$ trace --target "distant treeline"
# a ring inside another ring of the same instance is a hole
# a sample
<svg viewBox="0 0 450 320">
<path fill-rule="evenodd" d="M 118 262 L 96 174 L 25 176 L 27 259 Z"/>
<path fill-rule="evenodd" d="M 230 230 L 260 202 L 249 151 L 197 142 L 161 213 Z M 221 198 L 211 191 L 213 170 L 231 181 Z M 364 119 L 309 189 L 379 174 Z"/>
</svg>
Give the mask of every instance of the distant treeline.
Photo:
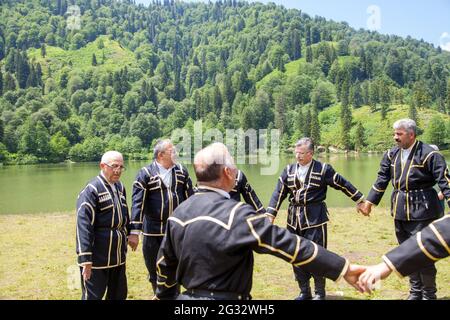
<svg viewBox="0 0 450 320">
<path fill-rule="evenodd" d="M 417 120 L 423 131 L 425 140 L 443 147 L 450 143 L 450 54 L 422 40 L 383 35 L 376 32 L 353 29 L 347 24 L 310 16 L 302 11 L 275 5 L 230 0 L 207 3 L 185 3 L 177 1 L 155 1 L 147 7 L 130 1 L 96 0 L 35 0 L 5 1 L 1 2 L 0 23 L 0 162 L 15 163 L 57 162 L 68 159 L 79 161 L 98 160 L 105 149 L 117 149 L 130 158 L 146 158 L 150 147 L 156 138 L 170 135 L 175 128 L 193 128 L 194 120 L 203 119 L 203 129 L 216 128 L 224 132 L 226 128 L 279 128 L 282 132 L 282 146 L 286 147 L 302 135 L 312 136 L 317 144 L 349 150 L 383 150 L 392 143 L 388 137 L 391 123 L 400 116 L 409 116 Z M 78 6 L 80 14 L 70 8 L 73 4 Z"/>
</svg>

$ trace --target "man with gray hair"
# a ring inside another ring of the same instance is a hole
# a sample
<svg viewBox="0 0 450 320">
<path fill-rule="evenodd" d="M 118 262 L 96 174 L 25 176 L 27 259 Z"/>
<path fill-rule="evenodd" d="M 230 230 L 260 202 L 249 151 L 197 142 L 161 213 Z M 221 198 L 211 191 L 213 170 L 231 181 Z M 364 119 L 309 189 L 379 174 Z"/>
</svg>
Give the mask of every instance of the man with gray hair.
<svg viewBox="0 0 450 320">
<path fill-rule="evenodd" d="M 373 185 L 365 202 L 361 209 L 367 216 L 371 211 L 371 207 L 379 203 L 390 181 L 394 188 L 391 198 L 391 214 L 394 218 L 396 237 L 400 244 L 419 232 L 433 221 L 443 215 L 443 209 L 439 203 L 438 192 L 433 188 L 436 182 L 450 205 L 450 175 L 445 159 L 439 152 L 429 145 L 416 139 L 416 123 L 410 119 L 402 119 L 395 122 L 393 126 L 394 132 L 394 139 L 397 145 L 385 153 L 381 161 L 377 179 Z M 419 271 L 410 275 L 410 293 L 407 300 L 425 300 L 436 299 L 436 275 L 437 271 L 434 264 L 430 264 Z"/>
<path fill-rule="evenodd" d="M 366 268 L 350 264 L 347 260 L 309 241 L 291 233 L 285 229 L 275 226 L 265 214 L 257 214 L 252 206 L 230 198 L 229 191 L 234 187 L 237 169 L 227 147 L 221 143 L 214 143 L 198 152 L 194 160 L 194 167 L 198 182 L 198 192 L 181 204 L 168 219 L 166 233 L 159 252 L 157 265 L 158 277 L 157 299 L 172 299 L 177 298 L 182 300 L 203 299 L 245 300 L 251 298 L 252 277 L 254 260 L 253 251 L 274 255 L 292 264 L 321 276 L 327 277 L 336 281 L 342 277 L 349 283 L 360 290 L 355 281 Z M 182 285 L 187 290 L 178 296 L 177 285 Z"/>
<path fill-rule="evenodd" d="M 101 171 L 99 175 L 90 181 L 84 189 L 80 192 L 77 202 L 76 243 L 76 251 L 78 255 L 78 263 L 80 267 L 83 300 L 101 300 L 106 293 L 106 300 L 127 299 L 127 282 L 125 269 L 127 245 L 127 239 L 130 227 L 125 188 L 119 179 L 125 169 L 122 155 L 116 151 L 108 151 L 102 157 L 100 164 Z M 134 251 L 135 249 L 134 243 L 128 242 Z"/>
<path fill-rule="evenodd" d="M 180 204 L 193 194 L 192 182 L 189 176 L 187 169 L 182 165 L 176 163 L 176 148 L 168 138 L 157 142 L 154 148 L 153 155 L 154 159 L 152 163 L 144 167 L 139 171 L 133 184 L 131 233 L 130 239 L 137 247 L 139 240 L 139 236 L 142 232 L 143 238 L 143 253 L 145 264 L 149 274 L 148 279 L 152 286 L 154 293 L 156 290 L 156 260 L 158 251 L 163 237 L 165 233 L 167 219 Z"/>
<path fill-rule="evenodd" d="M 328 186 L 341 191 L 359 206 L 362 202 L 364 196 L 348 181 L 334 170 L 331 165 L 314 160 L 314 144 L 310 138 L 304 137 L 296 142 L 295 149 L 296 163 L 287 165 L 281 174 L 267 209 L 267 214 L 272 215 L 272 220 L 276 216 L 284 199 L 289 195 L 289 201 L 287 221 L 287 229 L 291 232 L 310 240 L 326 248 L 327 244 L 327 223 L 329 219 L 327 207 L 325 203 Z M 325 278 L 313 274 L 309 271 L 294 265 L 294 273 L 300 289 L 300 294 L 295 300 L 322 300 L 326 299 Z M 311 295 L 310 280 L 313 275 L 315 286 L 315 297 Z"/>
</svg>

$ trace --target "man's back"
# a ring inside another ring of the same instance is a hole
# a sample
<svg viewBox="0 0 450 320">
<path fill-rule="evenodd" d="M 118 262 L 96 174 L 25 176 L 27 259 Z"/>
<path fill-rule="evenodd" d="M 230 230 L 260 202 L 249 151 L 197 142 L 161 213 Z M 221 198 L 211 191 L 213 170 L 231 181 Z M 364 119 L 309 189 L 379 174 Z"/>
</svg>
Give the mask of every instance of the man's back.
<svg viewBox="0 0 450 320">
<path fill-rule="evenodd" d="M 234 292 L 249 294 L 251 287 L 253 260 L 253 256 L 251 244 L 255 242 L 255 238 L 250 236 L 248 231 L 249 227 L 245 220 L 255 211 L 248 205 L 227 198 L 223 195 L 205 188 L 199 188 L 199 192 L 181 204 L 174 212 L 173 216 L 169 218 L 166 241 L 171 241 L 172 254 L 178 259 L 177 281 L 185 287 L 208 290 Z"/>
</svg>

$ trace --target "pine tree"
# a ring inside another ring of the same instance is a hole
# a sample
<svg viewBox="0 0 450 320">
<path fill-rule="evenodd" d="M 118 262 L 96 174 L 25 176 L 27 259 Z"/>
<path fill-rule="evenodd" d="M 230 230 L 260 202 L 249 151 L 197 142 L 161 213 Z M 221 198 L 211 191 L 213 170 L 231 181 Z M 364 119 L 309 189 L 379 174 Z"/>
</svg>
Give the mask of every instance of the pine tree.
<svg viewBox="0 0 450 320">
<path fill-rule="evenodd" d="M 91 63 L 92 66 L 97 66 L 97 59 L 95 53 L 93 53 Z"/>
<path fill-rule="evenodd" d="M 351 103 L 351 105 L 357 108 L 363 105 L 363 101 L 362 92 L 361 86 L 358 84 L 351 86 L 350 91 L 350 95 L 349 99 Z"/>
<path fill-rule="evenodd" d="M 352 120 L 352 115 L 351 110 L 348 99 L 349 94 L 348 81 L 345 79 L 342 85 L 341 100 L 341 112 L 340 116 L 341 120 L 341 141 L 346 151 L 350 149 L 350 136 L 349 136 L 351 128 Z"/>
<path fill-rule="evenodd" d="M 370 108 L 372 113 L 376 112 L 377 103 L 379 102 L 378 95 L 378 87 L 376 82 L 375 81 L 371 81 L 369 87 L 369 102 Z"/>
<path fill-rule="evenodd" d="M 300 132 L 298 133 L 303 133 L 305 126 L 305 121 L 303 111 L 301 106 L 296 106 L 296 110 L 295 125 L 295 131 Z"/>
<path fill-rule="evenodd" d="M 408 117 L 416 122 L 416 125 L 418 125 L 417 109 L 416 110 L 415 103 L 411 103 L 409 104 Z"/>
<path fill-rule="evenodd" d="M 274 120 L 275 128 L 281 129 L 280 130 L 282 135 L 285 132 L 286 128 L 285 129 L 286 121 L 285 113 L 286 111 L 286 95 L 282 92 L 276 96 L 275 99 L 275 109 Z"/>
<path fill-rule="evenodd" d="M 308 48 L 311 44 L 311 29 L 309 25 L 307 25 L 305 31 L 305 43 Z"/>
<path fill-rule="evenodd" d="M 365 131 L 363 126 L 361 122 L 358 122 L 356 130 L 355 143 L 355 150 L 360 152 L 365 145 Z"/>
<path fill-rule="evenodd" d="M 38 86 L 42 86 L 43 88 L 44 84 L 42 80 L 42 69 L 40 63 L 37 63 L 36 68 L 36 72 L 37 84 Z"/>
<path fill-rule="evenodd" d="M 34 65 L 32 65 L 31 68 L 28 78 L 27 77 L 26 87 L 35 87 L 39 84 L 38 83 L 36 75 L 36 71 Z"/>
<path fill-rule="evenodd" d="M 301 42 L 299 33 L 295 29 L 293 37 L 293 48 L 294 60 L 300 59 L 301 57 Z"/>
<path fill-rule="evenodd" d="M 16 75 L 18 82 L 20 88 L 26 88 L 27 81 L 30 74 L 30 66 L 29 66 L 27 57 L 25 52 L 24 51 L 21 55 L 20 52 L 17 57 L 16 74 Z"/>
<path fill-rule="evenodd" d="M 307 46 L 306 51 L 306 62 L 312 63 L 313 59 L 313 56 L 311 46 Z"/>
<path fill-rule="evenodd" d="M 1 68 L 0 69 L 0 96 L 4 95 L 3 94 L 3 76 Z M 0 140 L 1 142 L 1 138 Z"/>
<path fill-rule="evenodd" d="M 46 57 L 46 47 L 45 42 L 43 45 L 42 43 L 41 50 L 41 55 L 42 57 Z"/>
<path fill-rule="evenodd" d="M 16 89 L 16 81 L 14 77 L 8 72 L 5 75 L 4 88 L 4 92 L 11 91 L 17 90 Z"/>
<path fill-rule="evenodd" d="M 317 108 L 314 107 L 311 116 L 311 133 L 310 135 L 315 145 L 319 145 L 320 143 L 321 136 L 320 135 L 320 126 L 318 118 L 318 112 Z"/>
<path fill-rule="evenodd" d="M 305 124 L 303 128 L 303 137 L 310 137 L 311 135 L 311 128 L 312 118 L 311 113 L 309 107 L 306 112 L 304 124 Z"/>
</svg>

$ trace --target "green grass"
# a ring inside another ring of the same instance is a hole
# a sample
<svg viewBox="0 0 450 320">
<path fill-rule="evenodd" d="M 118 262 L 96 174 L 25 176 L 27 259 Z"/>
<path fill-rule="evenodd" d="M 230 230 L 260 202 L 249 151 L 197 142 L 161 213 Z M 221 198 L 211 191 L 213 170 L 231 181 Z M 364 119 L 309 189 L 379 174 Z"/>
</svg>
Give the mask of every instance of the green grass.
<svg viewBox="0 0 450 320">
<path fill-rule="evenodd" d="M 112 40 L 107 36 L 99 36 L 96 40 L 77 50 L 65 50 L 61 48 L 52 46 L 46 46 L 46 57 L 41 57 L 41 49 L 30 49 L 28 53 L 29 58 L 33 59 L 41 64 L 45 78 L 47 77 L 50 67 L 53 72 L 59 72 L 65 65 L 70 67 L 73 70 L 85 71 L 92 68 L 99 71 L 110 72 L 128 66 L 136 65 L 136 60 L 133 53 L 129 50 L 123 47 L 116 41 Z M 97 61 L 97 66 L 92 66 L 92 55 L 95 53 Z M 104 48 L 100 49 L 98 45 L 101 40 L 104 44 Z M 105 61 L 103 61 L 103 52 L 105 56 Z M 70 61 L 73 66 L 68 66 Z"/>
<path fill-rule="evenodd" d="M 22 215 L 0 215 L 1 232 L 0 237 L 0 299 L 79 299 L 81 292 L 79 288 L 79 273 L 76 265 L 75 244 L 75 212 Z M 364 264 L 373 264 L 379 262 L 381 255 L 396 245 L 394 234 L 393 222 L 386 211 L 376 208 L 371 218 L 366 218 L 355 213 L 354 207 L 346 209 L 330 209 L 332 221 L 329 226 L 329 248 L 334 251 L 347 257 L 353 262 Z M 294 280 L 291 265 L 273 256 L 255 254 L 252 296 L 256 299 L 293 299 L 298 293 L 297 285 Z M 407 296 L 408 286 L 407 279 L 401 279 L 393 275 L 382 283 L 381 289 L 371 296 L 360 294 L 343 282 L 337 283 L 327 281 L 328 299 L 403 299 Z M 128 299 L 151 299 L 152 292 L 146 277 L 146 270 L 140 245 L 137 251 L 128 253 L 127 271 L 129 294 Z M 450 264 L 445 260 L 437 263 L 438 273 L 438 298 L 450 298 Z M 276 223 L 281 226 L 285 226 L 285 215 L 283 211 L 277 219 Z"/>
</svg>

